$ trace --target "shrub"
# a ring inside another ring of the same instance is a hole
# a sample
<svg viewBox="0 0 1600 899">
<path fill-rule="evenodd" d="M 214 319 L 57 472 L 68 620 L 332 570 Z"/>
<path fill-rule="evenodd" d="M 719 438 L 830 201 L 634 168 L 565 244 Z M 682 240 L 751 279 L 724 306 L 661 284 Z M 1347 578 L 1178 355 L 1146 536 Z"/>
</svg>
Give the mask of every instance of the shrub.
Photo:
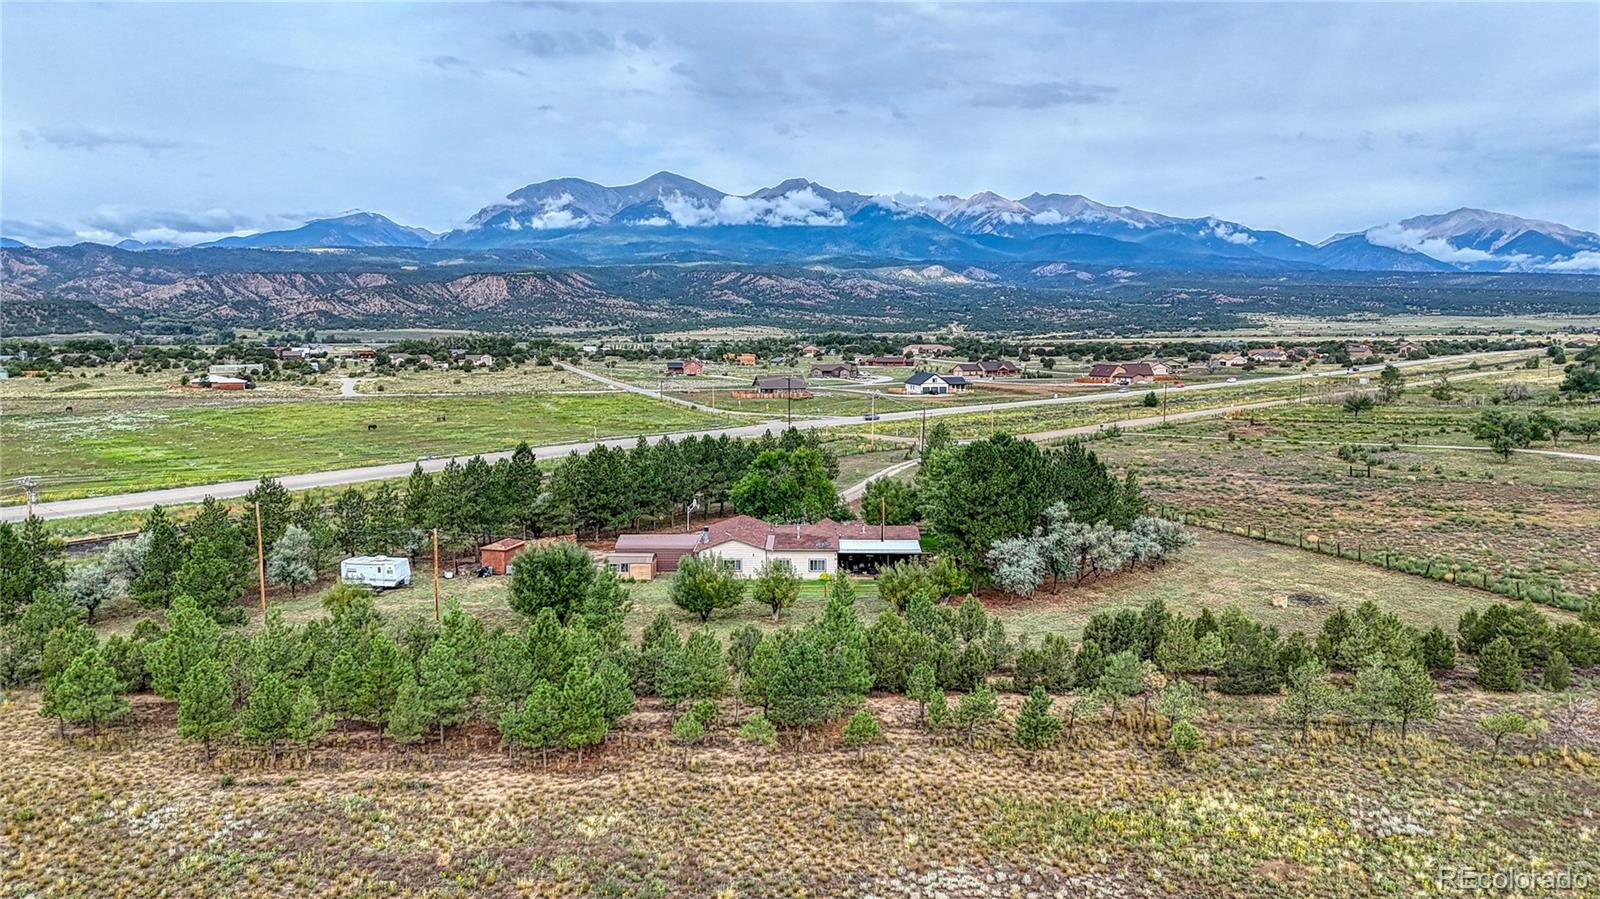
<svg viewBox="0 0 1600 899">
<path fill-rule="evenodd" d="M 1565 654 L 1559 650 L 1554 650 L 1547 661 L 1543 672 L 1542 685 L 1545 689 L 1553 691 L 1560 691 L 1568 689 L 1571 684 L 1571 669 Z"/>
<path fill-rule="evenodd" d="M 755 712 L 748 716 L 740 728 L 739 735 L 743 740 L 765 747 L 771 748 L 777 745 L 777 730 L 763 712 Z"/>
</svg>

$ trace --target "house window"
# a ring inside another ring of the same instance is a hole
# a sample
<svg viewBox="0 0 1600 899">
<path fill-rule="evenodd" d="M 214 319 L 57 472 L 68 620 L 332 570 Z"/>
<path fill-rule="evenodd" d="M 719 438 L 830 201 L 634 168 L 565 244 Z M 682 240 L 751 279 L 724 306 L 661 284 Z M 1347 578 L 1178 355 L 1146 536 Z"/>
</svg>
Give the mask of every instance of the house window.
<svg viewBox="0 0 1600 899">
<path fill-rule="evenodd" d="M 825 573 L 827 569 L 827 559 L 814 558 L 809 560 L 809 572 L 814 573 Z"/>
<path fill-rule="evenodd" d="M 788 559 L 773 559 L 772 564 L 777 567 L 789 571 L 793 572 L 793 565 Z"/>
<path fill-rule="evenodd" d="M 743 569 L 742 566 L 742 560 L 737 558 L 729 560 L 733 571 L 736 573 L 741 573 Z"/>
</svg>

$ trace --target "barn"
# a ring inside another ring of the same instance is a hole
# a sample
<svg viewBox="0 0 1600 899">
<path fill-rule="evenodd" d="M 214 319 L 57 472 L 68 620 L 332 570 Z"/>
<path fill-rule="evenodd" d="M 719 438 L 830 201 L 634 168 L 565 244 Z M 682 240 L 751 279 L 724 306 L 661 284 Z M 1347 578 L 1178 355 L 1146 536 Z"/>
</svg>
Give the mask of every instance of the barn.
<svg viewBox="0 0 1600 899">
<path fill-rule="evenodd" d="M 489 568 L 495 575 L 505 575 L 509 573 L 515 557 L 527 548 L 527 540 L 515 538 L 506 538 L 480 547 L 480 565 Z"/>
</svg>

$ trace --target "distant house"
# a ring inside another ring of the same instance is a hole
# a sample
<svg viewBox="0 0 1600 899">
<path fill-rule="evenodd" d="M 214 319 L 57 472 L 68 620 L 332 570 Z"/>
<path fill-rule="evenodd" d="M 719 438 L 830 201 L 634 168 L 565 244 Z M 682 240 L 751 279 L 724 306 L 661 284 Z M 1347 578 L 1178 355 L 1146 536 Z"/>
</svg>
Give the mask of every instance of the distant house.
<svg viewBox="0 0 1600 899">
<path fill-rule="evenodd" d="M 724 354 L 724 361 L 734 362 L 735 364 L 752 366 L 756 364 L 758 360 L 756 354 L 747 352 L 748 353 L 728 353 Z"/>
<path fill-rule="evenodd" d="M 1313 361 L 1320 358 L 1321 354 L 1317 348 L 1309 345 L 1295 346 L 1290 351 L 1291 357 L 1308 361 Z"/>
<path fill-rule="evenodd" d="M 1171 370 L 1164 362 L 1130 362 L 1128 363 L 1098 363 L 1092 366 L 1088 374 L 1075 380 L 1081 383 L 1103 383 L 1127 385 L 1148 383 L 1172 379 Z"/>
<path fill-rule="evenodd" d="M 951 373 L 967 378 L 985 378 L 1014 377 L 1020 374 L 1020 370 L 1015 364 L 1005 360 L 986 360 L 978 362 L 970 362 L 958 363 L 951 369 Z"/>
<path fill-rule="evenodd" d="M 947 355 L 956 351 L 953 346 L 935 343 L 908 344 L 901 350 L 904 355 L 912 357 L 925 357 Z"/>
<path fill-rule="evenodd" d="M 487 354 L 478 354 L 476 355 L 467 355 L 463 356 L 461 361 L 476 367 L 488 367 L 494 365 L 494 356 Z"/>
<path fill-rule="evenodd" d="M 860 371 L 858 366 L 852 363 L 838 362 L 823 362 L 813 364 L 808 374 L 813 377 L 843 378 L 856 379 L 860 377 Z"/>
<path fill-rule="evenodd" d="M 1280 347 L 1267 347 L 1249 350 L 1247 354 L 1247 359 L 1252 362 L 1261 363 L 1279 363 L 1288 361 L 1290 355 Z"/>
<path fill-rule="evenodd" d="M 220 390 L 244 390 L 254 386 L 252 382 L 247 379 L 235 377 L 206 375 L 197 381 L 200 386 Z"/>
<path fill-rule="evenodd" d="M 1247 358 L 1235 352 L 1223 352 L 1212 355 L 1208 364 L 1213 368 L 1235 368 L 1242 367 L 1250 362 Z"/>
<path fill-rule="evenodd" d="M 665 372 L 671 376 L 699 376 L 703 374 L 704 368 L 701 362 L 693 360 L 673 360 L 666 363 Z"/>
<path fill-rule="evenodd" d="M 823 354 L 823 349 L 813 345 L 807 345 L 801 349 L 801 355 L 814 358 Z"/>
<path fill-rule="evenodd" d="M 918 372 L 907 379 L 904 383 L 904 393 L 911 395 L 942 395 L 963 392 L 967 389 L 968 383 L 964 377 L 957 375 L 945 375 L 929 372 Z"/>
<path fill-rule="evenodd" d="M 1401 356 L 1408 357 L 1427 354 L 1426 348 L 1422 345 L 1412 341 L 1401 341 L 1395 345 L 1395 352 Z"/>
<path fill-rule="evenodd" d="M 860 359 L 859 364 L 866 366 L 877 366 L 881 367 L 902 366 L 910 366 L 911 360 L 905 356 L 887 356 L 876 356 Z"/>
<path fill-rule="evenodd" d="M 394 366 L 400 366 L 416 358 L 413 354 L 402 352 L 391 352 L 385 354 L 389 365 Z"/>
<path fill-rule="evenodd" d="M 798 375 L 769 375 L 756 377 L 752 383 L 752 393 L 762 397 L 810 397 L 809 386 L 806 379 Z"/>
</svg>

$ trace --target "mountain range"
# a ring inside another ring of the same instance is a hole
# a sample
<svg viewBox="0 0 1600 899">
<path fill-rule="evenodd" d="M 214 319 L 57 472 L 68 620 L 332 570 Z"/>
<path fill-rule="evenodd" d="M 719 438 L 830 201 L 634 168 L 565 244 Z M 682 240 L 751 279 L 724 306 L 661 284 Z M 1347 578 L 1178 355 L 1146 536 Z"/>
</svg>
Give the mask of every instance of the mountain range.
<svg viewBox="0 0 1600 899">
<path fill-rule="evenodd" d="M 633 184 L 610 187 L 571 177 L 529 184 L 478 211 L 462 226 L 443 234 L 401 225 L 377 213 L 361 212 L 314 220 L 294 229 L 226 237 L 203 247 L 275 249 L 421 247 L 460 251 L 536 250 L 542 258 L 568 265 L 676 262 L 795 264 L 828 260 L 896 260 L 965 265 L 1011 262 L 1075 263 L 1240 271 L 1324 270 L 1424 272 L 1600 272 L 1600 235 L 1555 224 L 1471 208 L 1405 219 L 1312 244 L 1274 230 L 1259 230 L 1214 217 L 1182 218 L 1125 206 L 1109 206 L 1079 195 L 1034 193 L 1016 200 L 985 191 L 969 196 L 870 195 L 830 189 L 807 179 L 793 179 L 744 195 L 733 195 L 666 171 Z M 121 250 L 171 249 L 124 240 Z"/>
</svg>

